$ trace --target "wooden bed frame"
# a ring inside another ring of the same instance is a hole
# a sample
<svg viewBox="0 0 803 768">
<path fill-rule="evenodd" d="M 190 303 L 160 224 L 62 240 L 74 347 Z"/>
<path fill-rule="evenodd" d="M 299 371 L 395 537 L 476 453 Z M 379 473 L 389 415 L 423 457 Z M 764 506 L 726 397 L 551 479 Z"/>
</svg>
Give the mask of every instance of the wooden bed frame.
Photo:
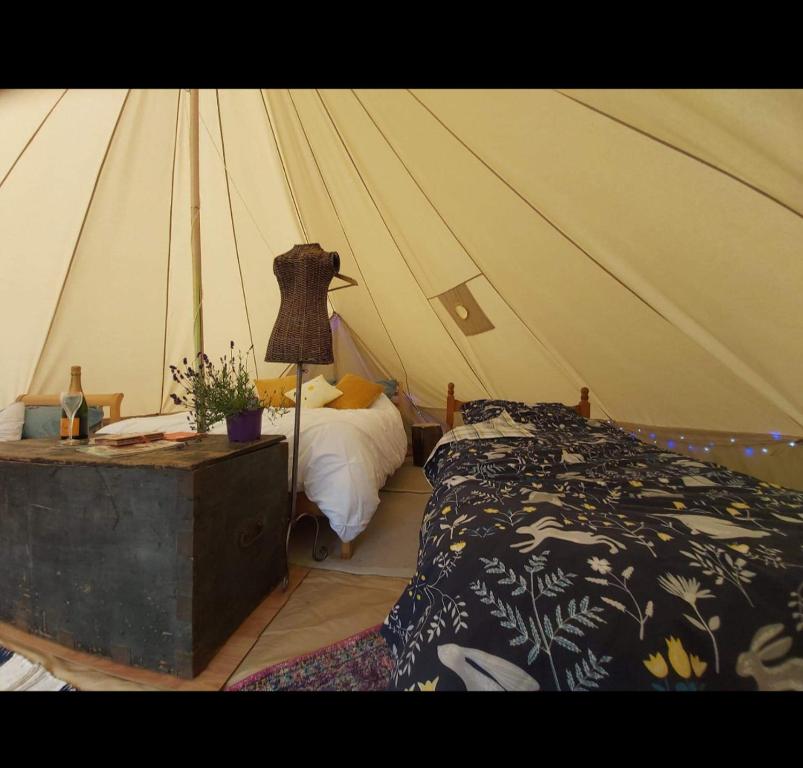
<svg viewBox="0 0 803 768">
<path fill-rule="evenodd" d="M 109 414 L 108 418 L 104 418 L 102 422 L 104 426 L 121 420 L 121 404 L 124 394 L 122 393 L 113 393 L 111 394 L 87 394 L 85 397 L 88 406 L 100 406 L 109 408 Z M 24 394 L 17 397 L 15 401 L 22 402 L 26 405 L 39 406 L 60 406 L 60 395 L 40 395 Z"/>
<path fill-rule="evenodd" d="M 315 503 L 309 500 L 303 492 L 299 490 L 296 500 L 296 520 L 303 515 L 307 515 L 323 519 L 328 525 L 328 519 Z M 350 559 L 353 554 L 353 547 L 355 540 L 348 542 L 340 541 L 340 559 Z"/>
<path fill-rule="evenodd" d="M 297 495 L 296 504 L 296 519 L 304 515 L 322 518 L 328 523 L 328 519 L 320 509 L 300 490 Z M 340 559 L 350 559 L 352 556 L 356 539 L 349 542 L 341 542 L 340 551 Z M 401 395 L 399 390 L 396 395 L 389 398 L 394 405 L 399 409 L 400 405 Z"/>
<path fill-rule="evenodd" d="M 456 412 L 459 412 L 466 401 L 457 400 L 454 396 L 454 384 L 450 382 L 448 385 L 446 407 L 446 422 L 450 430 L 454 428 L 454 416 Z M 586 418 L 590 418 L 590 412 L 589 389 L 586 387 L 582 387 L 580 401 L 577 405 L 569 406 L 582 416 Z"/>
<path fill-rule="evenodd" d="M 297 495 L 296 504 L 296 520 L 303 515 L 307 515 L 322 518 L 328 523 L 328 519 L 315 503 L 309 500 L 303 492 L 299 491 Z M 356 539 L 349 542 L 343 542 L 341 539 L 340 554 L 340 559 L 350 559 L 353 554 Z M 389 398 L 394 405 L 398 408 L 400 407 L 400 394 L 399 393 Z"/>
</svg>

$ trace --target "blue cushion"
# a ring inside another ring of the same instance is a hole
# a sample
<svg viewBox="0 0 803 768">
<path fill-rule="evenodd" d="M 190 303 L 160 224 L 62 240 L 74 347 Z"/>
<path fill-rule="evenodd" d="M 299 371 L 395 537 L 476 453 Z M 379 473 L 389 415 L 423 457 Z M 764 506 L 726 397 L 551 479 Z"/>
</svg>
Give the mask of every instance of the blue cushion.
<svg viewBox="0 0 803 768">
<path fill-rule="evenodd" d="M 25 406 L 25 418 L 22 435 L 22 439 L 35 438 L 58 437 L 60 433 L 61 406 Z M 103 408 L 99 406 L 93 406 L 88 408 L 89 416 L 89 429 L 90 433 L 100 427 L 103 417 Z"/>
<path fill-rule="evenodd" d="M 398 388 L 398 381 L 394 379 L 389 379 L 387 380 L 377 380 L 376 383 L 382 385 L 384 389 L 384 394 L 390 398 L 397 394 Z"/>
</svg>

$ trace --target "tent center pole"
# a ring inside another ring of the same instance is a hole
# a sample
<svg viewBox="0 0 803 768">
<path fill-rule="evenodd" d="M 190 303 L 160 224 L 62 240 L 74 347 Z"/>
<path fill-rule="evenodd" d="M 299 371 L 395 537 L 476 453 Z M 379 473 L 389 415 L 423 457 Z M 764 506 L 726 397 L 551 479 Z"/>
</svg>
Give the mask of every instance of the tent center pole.
<svg viewBox="0 0 803 768">
<path fill-rule="evenodd" d="M 191 214 L 191 242 L 194 322 L 193 324 L 196 361 L 204 353 L 203 326 L 201 258 L 200 219 L 199 158 L 199 89 L 190 89 L 190 124 L 189 128 L 190 148 Z"/>
</svg>

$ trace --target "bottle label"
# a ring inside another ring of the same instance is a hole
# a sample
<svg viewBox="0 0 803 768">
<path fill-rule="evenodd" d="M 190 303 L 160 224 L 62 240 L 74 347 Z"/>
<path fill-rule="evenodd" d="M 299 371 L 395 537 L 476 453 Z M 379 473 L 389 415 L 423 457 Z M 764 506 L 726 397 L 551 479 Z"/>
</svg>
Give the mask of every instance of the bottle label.
<svg viewBox="0 0 803 768">
<path fill-rule="evenodd" d="M 69 438 L 69 419 L 63 416 L 60 418 L 60 438 Z M 76 416 L 73 420 L 73 430 L 72 435 L 75 440 L 79 435 L 79 427 L 80 419 Z"/>
</svg>

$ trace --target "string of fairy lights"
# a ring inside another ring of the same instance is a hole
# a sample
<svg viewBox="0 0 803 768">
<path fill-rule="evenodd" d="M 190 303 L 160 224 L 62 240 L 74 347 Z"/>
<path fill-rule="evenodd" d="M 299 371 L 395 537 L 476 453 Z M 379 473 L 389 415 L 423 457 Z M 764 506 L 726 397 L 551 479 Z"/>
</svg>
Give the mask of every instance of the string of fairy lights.
<svg viewBox="0 0 803 768">
<path fill-rule="evenodd" d="M 755 435 L 748 438 L 732 436 L 721 440 L 708 440 L 702 437 L 687 436 L 680 432 L 671 436 L 664 435 L 659 437 L 657 432 L 648 427 L 626 428 L 609 419 L 608 423 L 636 438 L 673 451 L 678 451 L 684 449 L 691 453 L 710 453 L 712 449 L 721 447 L 730 448 L 740 448 L 745 457 L 759 457 L 769 455 L 771 447 L 785 445 L 790 448 L 794 448 L 803 442 L 803 438 L 791 438 L 776 431 L 770 432 L 766 438 L 760 435 Z"/>
</svg>

